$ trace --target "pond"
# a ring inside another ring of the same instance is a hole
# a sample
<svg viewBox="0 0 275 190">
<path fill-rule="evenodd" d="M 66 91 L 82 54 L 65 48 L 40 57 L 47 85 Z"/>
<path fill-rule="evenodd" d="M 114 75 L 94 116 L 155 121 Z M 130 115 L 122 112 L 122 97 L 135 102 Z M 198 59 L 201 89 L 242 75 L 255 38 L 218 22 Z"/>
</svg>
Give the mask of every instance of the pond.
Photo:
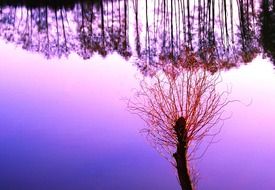
<svg viewBox="0 0 275 190">
<path fill-rule="evenodd" d="M 197 155 L 207 149 L 201 158 L 189 161 L 196 174 L 194 182 L 196 189 L 206 190 L 211 189 L 235 190 L 240 189 L 256 190 L 261 189 L 269 190 L 275 189 L 275 148 L 275 127 L 274 123 L 275 103 L 275 24 L 275 2 L 266 0 L 249 2 L 240 0 L 223 1 L 155 0 L 150 2 L 146 0 L 59 1 L 55 3 L 51 1 L 12 1 L 6 0 L 0 2 L 0 164 L 0 190 L 40 189 L 63 190 L 152 189 L 160 190 L 169 189 L 181 189 L 176 169 L 152 147 L 152 143 L 142 131 L 148 127 L 140 117 L 129 110 L 127 102 L 135 96 L 135 92 L 140 89 L 141 79 L 151 80 L 160 72 L 165 72 L 168 66 L 177 68 L 183 67 L 186 72 L 191 68 L 204 69 L 212 76 L 219 75 L 222 79 L 217 90 L 227 87 L 230 91 L 229 98 L 236 101 L 224 107 L 224 114 L 227 119 L 218 124 L 222 128 L 208 148 L 209 137 L 204 139 Z"/>
</svg>

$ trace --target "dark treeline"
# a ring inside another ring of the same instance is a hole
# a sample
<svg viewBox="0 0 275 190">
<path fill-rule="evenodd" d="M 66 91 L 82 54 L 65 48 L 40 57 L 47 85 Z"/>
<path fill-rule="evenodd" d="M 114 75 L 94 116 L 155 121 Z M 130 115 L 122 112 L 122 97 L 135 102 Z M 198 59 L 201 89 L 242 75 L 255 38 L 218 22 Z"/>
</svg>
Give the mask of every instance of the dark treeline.
<svg viewBox="0 0 275 190">
<path fill-rule="evenodd" d="M 132 54 L 129 41 L 129 2 L 125 0 L 123 1 L 112 1 L 104 3 L 102 0 L 97 8 L 93 3 L 79 3 L 80 8 L 78 11 L 77 15 L 80 15 L 76 19 L 78 24 L 77 29 L 77 38 L 80 43 L 80 48 L 75 51 L 84 58 L 89 58 L 96 52 L 105 57 L 109 53 L 116 52 L 123 56 L 127 60 Z"/>
<path fill-rule="evenodd" d="M 112 1 L 108 2 L 80 1 L 74 5 L 72 10 L 68 10 L 63 7 L 50 9 L 47 5 L 35 8 L 29 7 L 0 7 L 0 28 L 1 36 L 9 42 L 13 42 L 25 49 L 31 51 L 43 53 L 48 58 L 57 56 L 68 55 L 69 53 L 76 52 L 85 59 L 91 57 L 96 52 L 104 57 L 109 53 L 116 51 L 126 58 L 130 56 L 128 33 L 129 29 L 128 18 L 128 1 Z"/>
<path fill-rule="evenodd" d="M 272 61 L 275 66 L 275 0 L 264 0 L 261 2 L 260 9 L 259 17 L 260 23 L 260 42 L 263 48 L 263 50 L 264 56 L 265 56 L 269 57 Z"/>
<path fill-rule="evenodd" d="M 146 28 L 145 42 L 139 46 L 143 47 L 143 52 L 137 55 L 145 58 L 138 59 L 140 66 L 144 66 L 144 69 L 153 64 L 160 66 L 169 63 L 183 63 L 187 66 L 194 64 L 205 67 L 206 66 L 210 71 L 214 72 L 219 69 L 228 69 L 239 65 L 239 63 L 247 63 L 254 59 L 260 50 L 258 45 L 256 15 L 253 1 L 232 1 L 198 0 L 196 1 L 182 0 L 175 1 L 155 0 L 151 10 L 147 8 L 145 10 L 145 15 L 143 10 L 141 13 L 135 13 L 137 18 L 146 15 L 145 22 Z"/>
<path fill-rule="evenodd" d="M 142 0 L 114 0 L 92 1 L 84 0 L 73 1 L 57 0 L 59 1 L 45 0 L 34 1 L 28 0 L 11 1 L 3 0 L 0 3 L 0 31 L 2 38 L 18 45 L 27 50 L 42 53 L 48 58 L 66 56 L 73 52 L 75 52 L 85 59 L 92 57 L 94 53 L 104 56 L 116 52 L 126 59 L 133 58 L 141 70 L 147 74 L 161 68 L 168 63 L 176 64 L 180 62 L 187 65 L 194 64 L 206 66 L 213 72 L 219 69 L 227 69 L 237 66 L 241 63 L 247 63 L 251 61 L 262 51 L 275 62 L 275 24 L 274 1 L 268 0 L 262 0 L 260 4 L 251 0 L 198 0 L 194 1 L 186 0 Z"/>
<path fill-rule="evenodd" d="M 4 7 L 7 6 L 18 7 L 22 6 L 30 8 L 49 7 L 53 9 L 58 8 L 60 8 L 73 9 L 76 4 L 82 2 L 89 2 L 100 3 L 100 0 L 0 0 L 0 6 Z"/>
</svg>

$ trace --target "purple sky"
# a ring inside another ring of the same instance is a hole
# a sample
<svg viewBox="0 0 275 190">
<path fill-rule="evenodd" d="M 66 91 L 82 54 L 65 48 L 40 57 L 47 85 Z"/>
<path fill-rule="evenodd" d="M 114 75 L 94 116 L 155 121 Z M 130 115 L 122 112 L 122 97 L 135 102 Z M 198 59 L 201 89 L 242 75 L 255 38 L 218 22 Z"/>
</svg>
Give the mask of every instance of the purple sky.
<svg viewBox="0 0 275 190">
<path fill-rule="evenodd" d="M 132 89 L 137 88 L 138 82 L 136 78 L 139 74 L 135 66 L 116 55 L 109 56 L 105 59 L 95 56 L 92 60 L 84 61 L 77 56 L 73 55 L 68 59 L 60 59 L 46 60 L 40 55 L 30 53 L 1 42 L 0 49 L 0 189 L 73 189 L 138 189 L 179 189 L 174 171 L 167 161 L 160 157 L 139 132 L 145 125 L 138 117 L 127 112 L 125 103 L 122 99 L 133 95 Z M 229 106 L 227 112 L 233 116 L 225 122 L 223 129 L 217 138 L 219 142 L 212 145 L 204 157 L 196 162 L 195 166 L 200 174 L 198 186 L 201 190 L 216 189 L 230 190 L 241 189 L 256 190 L 260 189 L 271 190 L 275 188 L 275 182 L 273 178 L 275 174 L 275 126 L 274 122 L 275 104 L 275 72 L 272 65 L 268 61 L 257 58 L 254 62 L 222 74 L 224 83 L 232 87 L 231 97 L 244 103 L 235 103 Z M 245 105 L 251 101 L 251 105 Z"/>
</svg>

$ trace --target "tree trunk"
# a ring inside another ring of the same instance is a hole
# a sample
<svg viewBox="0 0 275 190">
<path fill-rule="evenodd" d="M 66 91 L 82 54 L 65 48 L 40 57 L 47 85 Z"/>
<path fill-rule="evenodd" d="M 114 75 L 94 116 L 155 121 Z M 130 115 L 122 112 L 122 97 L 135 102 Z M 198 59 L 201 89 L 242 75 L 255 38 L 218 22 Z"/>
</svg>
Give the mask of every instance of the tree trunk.
<svg viewBox="0 0 275 190">
<path fill-rule="evenodd" d="M 174 157 L 176 161 L 176 166 L 178 174 L 179 181 L 181 186 L 182 190 L 191 190 L 193 189 L 189 173 L 188 169 L 187 156 L 187 144 L 186 137 L 187 139 L 186 123 L 185 119 L 182 117 L 181 117 L 177 120 L 176 124 L 175 128 L 174 126 L 176 132 L 178 141 L 177 145 L 177 149 L 173 156 L 175 156 Z"/>
</svg>

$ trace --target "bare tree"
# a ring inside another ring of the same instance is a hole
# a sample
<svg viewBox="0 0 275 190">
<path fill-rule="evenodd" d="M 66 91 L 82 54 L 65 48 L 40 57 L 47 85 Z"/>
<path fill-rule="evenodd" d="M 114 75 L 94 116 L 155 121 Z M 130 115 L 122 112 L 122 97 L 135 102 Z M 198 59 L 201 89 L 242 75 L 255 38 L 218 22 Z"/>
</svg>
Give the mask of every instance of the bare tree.
<svg viewBox="0 0 275 190">
<path fill-rule="evenodd" d="M 221 82 L 220 74 L 213 74 L 209 73 L 209 68 L 205 68 L 195 57 L 189 57 L 175 65 L 170 64 L 161 72 L 156 73 L 152 78 L 144 78 L 140 84 L 140 90 L 137 91 L 133 99 L 130 100 L 128 106 L 131 112 L 137 114 L 146 122 L 148 127 L 143 130 L 148 136 L 149 140 L 158 151 L 167 158 L 176 167 L 180 184 L 183 190 L 189 190 L 194 189 L 194 178 L 190 174 L 189 161 L 195 158 L 194 154 L 203 139 L 207 136 L 213 136 L 219 132 L 220 127 L 213 129 L 219 122 L 223 120 L 222 116 L 226 105 L 231 102 L 228 99 L 228 91 L 224 91 L 219 93 L 216 89 L 217 84 Z"/>
</svg>

